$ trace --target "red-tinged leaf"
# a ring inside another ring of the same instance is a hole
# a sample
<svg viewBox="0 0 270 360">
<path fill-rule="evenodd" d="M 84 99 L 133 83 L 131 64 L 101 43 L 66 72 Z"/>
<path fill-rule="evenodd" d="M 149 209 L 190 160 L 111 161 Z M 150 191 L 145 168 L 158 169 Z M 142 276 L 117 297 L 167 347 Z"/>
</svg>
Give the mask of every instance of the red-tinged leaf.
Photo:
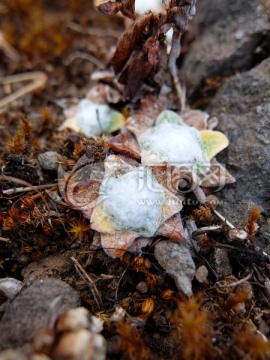
<svg viewBox="0 0 270 360">
<path fill-rule="evenodd" d="M 218 187 L 223 188 L 224 185 L 233 183 L 235 182 L 235 178 L 227 171 L 225 167 L 223 167 L 214 157 L 211 161 L 211 166 L 209 172 L 206 174 L 201 175 L 201 186 L 206 188 L 211 187 Z"/>
<path fill-rule="evenodd" d="M 132 26 L 126 30 L 120 38 L 119 38 L 116 51 L 112 59 L 112 64 L 117 75 L 123 68 L 129 58 L 135 47 L 141 39 L 141 36 L 146 27 L 150 22 L 153 16 L 153 13 L 147 13 L 137 18 Z"/>
<path fill-rule="evenodd" d="M 209 115 L 205 112 L 198 110 L 191 110 L 181 115 L 185 123 L 186 124 L 195 128 L 200 131 L 202 130 L 206 130 L 207 128 L 207 121 L 209 117 Z"/>
<path fill-rule="evenodd" d="M 129 246 L 131 246 L 132 242 L 138 237 L 138 235 L 134 233 L 126 231 L 125 233 L 125 231 L 114 234 L 110 234 L 102 233 L 101 236 L 101 240 L 102 246 L 104 250 L 107 254 L 113 258 L 116 258 L 121 256 L 125 253 Z"/>
<path fill-rule="evenodd" d="M 147 95 L 146 97 L 142 99 L 141 104 L 141 112 L 145 115 L 155 120 L 160 113 L 164 110 L 165 110 L 164 104 L 160 102 L 156 96 L 151 95 Z"/>
<path fill-rule="evenodd" d="M 183 228 L 182 220 L 180 214 L 176 214 L 168 220 L 161 225 L 157 231 L 157 234 L 160 235 L 164 236 L 172 240 L 177 241 L 186 241 L 185 236 Z"/>
<path fill-rule="evenodd" d="M 140 159 L 141 158 L 139 145 L 137 141 L 131 133 L 127 132 L 126 133 L 122 133 L 116 136 L 110 140 L 108 144 L 111 149 L 119 153 L 136 159 Z"/>
<path fill-rule="evenodd" d="M 100 181 L 94 180 L 89 180 L 88 182 L 84 181 L 71 183 L 66 189 L 66 200 L 73 209 L 80 210 L 86 218 L 90 218 L 96 203 L 97 198 L 99 193 Z"/>
<path fill-rule="evenodd" d="M 121 11 L 123 6 L 122 4 L 117 2 L 113 2 L 109 1 L 110 2 L 105 2 L 97 6 L 97 8 L 102 14 L 111 15 L 115 15 L 120 11 Z"/>
<path fill-rule="evenodd" d="M 122 9 L 121 11 L 123 15 L 128 17 L 132 19 L 134 19 L 136 18 L 135 9 L 135 0 L 122 0 Z"/>
<path fill-rule="evenodd" d="M 150 117 L 143 114 L 138 114 L 130 116 L 127 120 L 126 123 L 126 125 L 127 129 L 133 133 L 134 135 L 138 137 L 139 136 L 151 127 L 153 126 L 155 119 L 155 117 Z"/>
<path fill-rule="evenodd" d="M 152 37 L 150 38 L 148 38 L 143 47 L 147 50 L 148 57 L 148 61 L 152 66 L 156 66 L 158 62 L 159 58 L 159 41 L 156 39 Z"/>
</svg>

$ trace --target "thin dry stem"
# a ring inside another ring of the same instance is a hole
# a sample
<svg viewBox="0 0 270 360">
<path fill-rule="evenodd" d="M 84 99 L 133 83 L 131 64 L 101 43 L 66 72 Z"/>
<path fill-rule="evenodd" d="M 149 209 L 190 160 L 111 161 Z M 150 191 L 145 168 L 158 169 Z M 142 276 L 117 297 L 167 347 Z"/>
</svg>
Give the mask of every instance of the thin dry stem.
<svg viewBox="0 0 270 360">
<path fill-rule="evenodd" d="M 79 275 L 86 281 L 90 284 L 91 291 L 94 298 L 96 302 L 98 307 L 100 308 L 102 304 L 102 299 L 100 294 L 94 282 L 91 278 L 86 272 L 80 264 L 76 258 L 72 257 L 70 258 L 75 265 L 75 267 Z"/>
<path fill-rule="evenodd" d="M 223 216 L 216 210 L 213 210 L 214 214 L 229 227 L 232 229 L 233 229 L 236 227 L 232 224 Z"/>
<path fill-rule="evenodd" d="M 40 190 L 46 189 L 50 188 L 55 187 L 56 184 L 47 184 L 43 185 L 34 186 L 28 187 L 30 186 L 14 188 L 10 189 L 2 190 L 2 193 L 6 195 L 10 195 L 15 193 L 26 192 Z"/>
<path fill-rule="evenodd" d="M 12 75 L 1 78 L 0 79 L 0 84 L 4 85 L 24 81 L 31 81 L 30 83 L 17 90 L 11 94 L 0 100 L 0 113 L 3 112 L 3 108 L 5 107 L 14 101 L 27 94 L 37 90 L 40 89 L 45 86 L 46 83 L 48 78 L 46 74 L 43 72 L 36 71 L 38 72 L 15 74 L 17 75 Z"/>
<path fill-rule="evenodd" d="M 29 183 L 23 180 L 13 177 L 4 175 L 0 175 L 0 181 L 5 181 L 12 182 L 18 185 L 22 185 L 30 188 L 34 191 L 38 192 L 40 195 L 40 196 L 44 202 L 45 205 L 47 209 L 49 214 L 50 214 L 50 208 L 44 196 L 40 191 L 40 190 L 33 186 Z"/>
</svg>

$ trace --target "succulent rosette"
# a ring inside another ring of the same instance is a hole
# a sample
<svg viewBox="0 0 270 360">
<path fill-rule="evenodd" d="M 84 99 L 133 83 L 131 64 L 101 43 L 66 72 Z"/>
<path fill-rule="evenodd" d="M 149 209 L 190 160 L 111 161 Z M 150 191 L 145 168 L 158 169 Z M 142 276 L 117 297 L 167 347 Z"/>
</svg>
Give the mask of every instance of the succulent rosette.
<svg viewBox="0 0 270 360">
<path fill-rule="evenodd" d="M 88 137 L 97 137 L 104 133 L 112 133 L 120 129 L 125 124 L 125 118 L 121 112 L 115 110 L 108 105 L 109 101 L 119 100 L 119 95 L 115 90 L 115 92 L 105 85 L 99 84 L 90 89 L 87 93 L 85 97 L 80 100 L 76 105 L 69 107 L 64 111 L 65 119 L 59 130 L 68 128 L 77 132 L 81 132 Z"/>
<path fill-rule="evenodd" d="M 190 179 L 195 182 L 194 190 L 198 190 L 198 186 L 211 187 L 221 186 L 235 181 L 234 179 L 222 165 L 218 163 L 215 157 L 217 154 L 228 146 L 229 142 L 227 138 L 222 132 L 212 130 L 219 124 L 217 118 L 209 119 L 209 115 L 203 111 L 193 110 L 185 113 L 181 116 L 172 111 L 164 110 L 154 119 L 143 113 L 129 117 L 126 122 L 126 126 L 122 129 L 120 134 L 110 140 L 109 145 L 114 151 L 123 154 L 128 155 L 141 161 L 142 165 L 155 169 L 155 172 L 159 172 L 159 176 L 165 176 L 160 173 L 165 171 L 168 177 L 168 166 L 171 168 L 175 191 L 177 191 L 182 178 L 187 176 L 187 172 Z M 175 180 L 177 176 L 178 181 Z"/>
<path fill-rule="evenodd" d="M 91 228 L 97 232 L 95 238 L 97 246 L 102 246 L 105 252 L 112 257 L 119 257 L 126 251 L 137 253 L 144 247 L 151 243 L 155 236 L 160 235 L 175 241 L 186 240 L 180 213 L 184 197 L 179 190 L 179 185 L 187 173 L 191 174 L 190 179 L 196 179 L 196 184 L 192 190 L 201 202 L 205 202 L 205 195 L 201 187 L 220 186 L 220 182 L 229 183 L 234 181 L 233 177 L 215 160 L 215 155 L 228 146 L 228 140 L 224 134 L 213 129 L 217 124 L 217 118 L 210 119 L 207 113 L 200 111 L 190 111 L 180 116 L 176 113 L 168 110 L 160 111 L 160 107 L 156 105 L 153 109 L 146 105 L 141 114 L 130 116 L 117 136 L 110 138 L 109 146 L 120 155 L 110 155 L 101 164 L 89 164 L 88 160 L 81 159 L 71 175 L 65 173 L 63 177 L 69 178 L 69 183 L 65 182 L 65 191 L 66 201 L 74 208 L 83 212 L 84 216 L 90 220 Z M 157 114 L 154 118 L 150 114 Z"/>
<path fill-rule="evenodd" d="M 99 188 L 99 193 L 91 217 L 91 228 L 101 234 L 101 244 L 106 253 L 113 257 L 121 256 L 128 249 L 132 251 L 132 247 L 139 249 L 150 243 L 153 237 L 157 235 L 169 236 L 175 240 L 184 240 L 182 223 L 179 212 L 182 208 L 182 197 L 175 195 L 158 181 L 150 168 L 146 168 L 137 163 L 130 163 L 128 158 L 111 155 L 104 161 L 105 169 L 105 176 Z"/>
</svg>

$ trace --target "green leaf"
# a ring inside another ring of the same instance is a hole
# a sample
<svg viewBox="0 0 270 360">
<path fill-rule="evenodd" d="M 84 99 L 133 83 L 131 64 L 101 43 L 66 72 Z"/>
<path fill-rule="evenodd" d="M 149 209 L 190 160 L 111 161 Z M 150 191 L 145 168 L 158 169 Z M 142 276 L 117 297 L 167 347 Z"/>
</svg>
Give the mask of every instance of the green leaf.
<svg viewBox="0 0 270 360">
<path fill-rule="evenodd" d="M 124 117 L 120 112 L 112 110 L 110 113 L 110 124 L 106 130 L 110 133 L 118 130 L 123 126 L 125 122 L 125 118 Z"/>
<path fill-rule="evenodd" d="M 184 123 L 181 117 L 175 112 L 168 110 L 164 110 L 166 111 L 161 112 L 157 118 L 156 121 L 156 125 L 159 125 L 163 123 L 172 123 L 180 125 L 184 125 Z"/>
</svg>

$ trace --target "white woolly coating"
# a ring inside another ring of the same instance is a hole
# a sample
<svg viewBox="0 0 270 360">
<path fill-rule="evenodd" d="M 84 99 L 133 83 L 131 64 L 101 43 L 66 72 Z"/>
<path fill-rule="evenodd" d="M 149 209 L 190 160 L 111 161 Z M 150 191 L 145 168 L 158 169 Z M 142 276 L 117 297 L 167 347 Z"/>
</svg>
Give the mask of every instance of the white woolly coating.
<svg viewBox="0 0 270 360">
<path fill-rule="evenodd" d="M 154 235 L 160 224 L 163 203 L 165 196 L 163 187 L 157 182 L 150 169 L 140 167 L 118 177 L 109 177 L 101 184 L 100 191 L 100 195 L 103 199 L 102 204 L 107 215 L 111 223 L 119 230 L 133 231 L 145 237 L 150 237 Z"/>
<path fill-rule="evenodd" d="M 145 164 L 156 164 L 165 163 L 182 166 L 192 167 L 203 163 L 207 166 L 210 160 L 206 158 L 202 148 L 201 136 L 199 131 L 192 127 L 185 125 L 181 125 L 173 123 L 165 122 L 148 130 L 139 137 L 139 143 L 142 150 L 142 162 Z"/>
<path fill-rule="evenodd" d="M 111 120 L 111 110 L 109 106 L 104 104 L 96 104 L 86 99 L 82 99 L 78 105 L 78 110 L 76 116 L 77 121 L 79 126 L 83 133 L 87 136 L 99 136 L 102 132 L 106 132 L 110 124 Z"/>
<path fill-rule="evenodd" d="M 156 13 L 157 12 L 161 11 L 163 7 L 162 2 L 162 0 L 136 0 L 135 3 L 135 9 L 136 13 L 141 14 L 149 10 L 151 10 Z"/>
</svg>

